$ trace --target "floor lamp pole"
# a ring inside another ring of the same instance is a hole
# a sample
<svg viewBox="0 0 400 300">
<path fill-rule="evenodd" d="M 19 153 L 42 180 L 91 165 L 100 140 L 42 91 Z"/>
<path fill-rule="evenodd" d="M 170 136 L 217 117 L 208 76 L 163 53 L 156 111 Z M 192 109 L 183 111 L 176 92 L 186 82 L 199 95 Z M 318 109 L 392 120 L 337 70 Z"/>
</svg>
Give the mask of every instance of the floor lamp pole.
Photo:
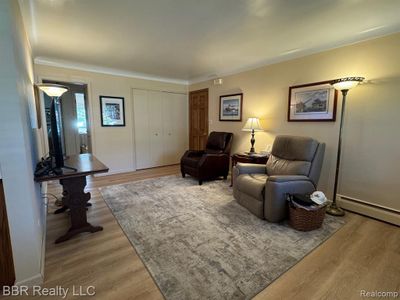
<svg viewBox="0 0 400 300">
<path fill-rule="evenodd" d="M 339 207 L 338 206 L 336 201 L 339 176 L 340 164 L 341 156 L 342 134 L 343 125 L 343 121 L 345 109 L 346 100 L 346 96 L 348 92 L 348 89 L 343 89 L 345 90 L 341 90 L 343 98 L 342 99 L 342 104 L 340 121 L 339 134 L 338 144 L 337 157 L 336 163 L 335 178 L 333 195 L 333 199 L 331 204 L 327 207 L 326 213 L 336 216 L 344 216 L 345 213 L 344 210 Z"/>
</svg>

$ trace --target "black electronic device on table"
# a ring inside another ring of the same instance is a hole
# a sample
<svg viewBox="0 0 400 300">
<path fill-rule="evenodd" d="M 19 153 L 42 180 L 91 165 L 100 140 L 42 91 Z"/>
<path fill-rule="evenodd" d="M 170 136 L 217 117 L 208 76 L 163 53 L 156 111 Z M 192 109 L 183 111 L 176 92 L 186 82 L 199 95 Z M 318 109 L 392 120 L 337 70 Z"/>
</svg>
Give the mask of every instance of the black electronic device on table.
<svg viewBox="0 0 400 300">
<path fill-rule="evenodd" d="M 50 114 L 50 129 L 49 133 L 51 140 L 50 154 L 48 158 L 42 158 L 40 162 L 37 164 L 35 172 L 35 177 L 50 175 L 58 175 L 63 174 L 64 169 L 66 169 L 76 173 L 77 169 L 76 168 L 72 168 L 64 165 L 64 156 L 63 149 L 61 141 L 62 137 L 61 134 L 63 129 L 62 124 L 61 108 L 60 97 L 51 97 Z"/>
<path fill-rule="evenodd" d="M 34 173 L 35 177 L 39 177 L 47 175 L 51 175 L 52 169 L 52 158 L 50 157 L 46 158 L 42 158 L 40 162 L 38 164 L 37 162 L 36 168 Z"/>
<path fill-rule="evenodd" d="M 53 98 L 51 103 L 50 110 L 51 132 L 51 136 L 53 147 L 52 152 L 49 154 L 52 159 L 52 167 L 55 174 L 63 174 L 63 169 L 68 169 L 76 172 L 77 170 L 74 168 L 69 167 L 64 165 L 64 156 L 61 141 L 62 121 L 61 116 L 60 103 L 59 98 Z M 54 158 L 54 163 L 53 161 Z"/>
</svg>

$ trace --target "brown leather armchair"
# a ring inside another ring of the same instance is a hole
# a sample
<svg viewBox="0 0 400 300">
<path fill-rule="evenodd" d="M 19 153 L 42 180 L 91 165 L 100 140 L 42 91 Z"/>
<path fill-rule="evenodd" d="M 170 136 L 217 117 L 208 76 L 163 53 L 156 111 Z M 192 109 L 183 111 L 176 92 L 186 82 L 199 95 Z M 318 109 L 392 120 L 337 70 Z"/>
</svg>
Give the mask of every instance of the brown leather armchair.
<svg viewBox="0 0 400 300">
<path fill-rule="evenodd" d="M 200 186 L 204 180 L 208 180 L 217 178 L 221 176 L 226 179 L 229 171 L 230 153 L 233 136 L 233 133 L 223 132 L 211 132 L 207 141 L 206 149 L 201 151 L 187 150 L 181 159 L 181 169 L 182 177 L 185 177 L 186 173 L 198 179 Z"/>
</svg>

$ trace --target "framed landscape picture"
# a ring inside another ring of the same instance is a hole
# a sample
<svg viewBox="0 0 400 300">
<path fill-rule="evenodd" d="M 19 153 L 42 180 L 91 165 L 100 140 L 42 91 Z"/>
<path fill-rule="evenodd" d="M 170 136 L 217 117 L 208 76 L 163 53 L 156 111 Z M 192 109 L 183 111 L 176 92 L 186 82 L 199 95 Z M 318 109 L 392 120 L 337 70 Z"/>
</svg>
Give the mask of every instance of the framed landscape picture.
<svg viewBox="0 0 400 300">
<path fill-rule="evenodd" d="M 337 92 L 330 83 L 330 81 L 319 82 L 289 87 L 288 116 L 288 121 L 302 122 L 309 121 L 335 121 L 336 117 L 337 96 Z"/>
<path fill-rule="evenodd" d="M 100 96 L 101 116 L 101 126 L 106 127 L 121 126 L 125 126 L 124 97 Z"/>
<path fill-rule="evenodd" d="M 226 95 L 220 96 L 219 120 L 222 121 L 241 121 L 242 117 L 242 108 L 243 96 L 242 92 L 237 94 Z"/>
</svg>

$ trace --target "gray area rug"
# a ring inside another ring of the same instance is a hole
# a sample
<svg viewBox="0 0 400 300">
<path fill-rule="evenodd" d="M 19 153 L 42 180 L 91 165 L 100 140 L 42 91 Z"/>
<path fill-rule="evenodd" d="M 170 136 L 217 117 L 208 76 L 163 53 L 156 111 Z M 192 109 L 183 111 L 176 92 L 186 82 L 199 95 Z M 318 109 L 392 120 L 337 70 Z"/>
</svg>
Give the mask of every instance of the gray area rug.
<svg viewBox="0 0 400 300">
<path fill-rule="evenodd" d="M 263 289 L 341 227 L 345 223 L 341 219 L 327 216 L 321 229 L 310 232 L 298 232 L 284 224 L 274 224 L 258 219 L 235 201 L 228 181 L 205 182 L 201 187 L 191 178 L 184 179 L 177 176 L 162 177 L 101 188 L 101 194 L 158 285 L 166 299 L 250 299 Z"/>
</svg>

